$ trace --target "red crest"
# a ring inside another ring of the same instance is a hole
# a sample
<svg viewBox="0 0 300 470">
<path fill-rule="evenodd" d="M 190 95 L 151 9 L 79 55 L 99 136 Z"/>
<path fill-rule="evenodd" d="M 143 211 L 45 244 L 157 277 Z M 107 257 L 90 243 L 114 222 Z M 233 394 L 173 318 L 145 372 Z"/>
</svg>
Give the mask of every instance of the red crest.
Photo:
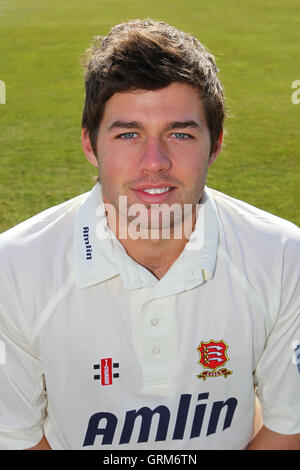
<svg viewBox="0 0 300 470">
<path fill-rule="evenodd" d="M 214 370 L 219 367 L 225 364 L 228 360 L 226 352 L 228 348 L 227 344 L 223 341 L 217 341 L 211 340 L 208 342 L 201 342 L 197 349 L 200 354 L 200 358 L 199 362 L 204 368 L 208 368 Z"/>
<path fill-rule="evenodd" d="M 215 377 L 224 376 L 225 378 L 233 373 L 227 369 L 222 367 L 229 359 L 227 355 L 227 351 L 228 347 L 226 343 L 222 340 L 219 341 L 211 340 L 207 342 L 201 342 L 197 349 L 200 354 L 200 360 L 197 362 L 202 365 L 202 367 L 209 370 L 204 371 L 196 377 L 206 380 L 209 377 Z"/>
<path fill-rule="evenodd" d="M 227 353 L 228 345 L 222 340 L 219 341 L 211 340 L 207 342 L 201 342 L 197 349 L 200 354 L 200 360 L 197 362 L 202 365 L 203 368 L 208 369 L 196 376 L 204 381 L 210 377 L 218 377 L 223 376 L 226 378 L 233 373 L 229 370 L 223 367 L 225 363 L 229 360 Z"/>
</svg>

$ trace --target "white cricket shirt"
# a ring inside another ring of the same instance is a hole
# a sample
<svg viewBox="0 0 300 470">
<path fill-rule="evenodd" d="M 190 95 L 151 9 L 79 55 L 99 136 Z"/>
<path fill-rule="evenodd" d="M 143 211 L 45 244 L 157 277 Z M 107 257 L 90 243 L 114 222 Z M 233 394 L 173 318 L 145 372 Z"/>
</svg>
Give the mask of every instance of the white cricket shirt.
<svg viewBox="0 0 300 470">
<path fill-rule="evenodd" d="M 295 225 L 206 187 L 193 236 L 181 254 L 161 280 L 157 280 L 150 272 L 130 258 L 118 240 L 100 236 L 105 227 L 101 186 L 97 183 L 92 191 L 41 213 L 0 235 L 0 344 L 5 345 L 5 363 L 0 364 L 0 448 L 5 449 L 23 449 L 37 445 L 44 432 L 52 449 L 244 449 L 251 439 L 253 431 L 255 385 L 261 402 L 265 426 L 277 432 L 289 434 L 300 433 L 300 326 L 299 273 L 300 231 Z"/>
</svg>

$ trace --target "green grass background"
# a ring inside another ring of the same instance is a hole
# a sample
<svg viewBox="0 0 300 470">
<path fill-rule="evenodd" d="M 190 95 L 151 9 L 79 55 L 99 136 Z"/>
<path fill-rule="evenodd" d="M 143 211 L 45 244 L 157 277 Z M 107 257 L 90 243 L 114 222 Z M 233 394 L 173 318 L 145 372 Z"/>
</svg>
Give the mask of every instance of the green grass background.
<svg viewBox="0 0 300 470">
<path fill-rule="evenodd" d="M 298 0 L 188 0 L 159 1 L 155 0 L 0 0 L 0 79 L 6 83 L 6 104 L 0 106 L 0 232 L 47 208 L 91 189 L 97 171 L 85 160 L 80 143 L 80 127 L 84 90 L 80 58 L 94 36 L 107 33 L 111 26 L 129 19 L 150 17 L 163 20 L 197 36 L 216 57 L 230 110 L 230 116 L 226 121 L 226 146 L 208 175 L 208 185 L 300 225 L 299 197 L 300 153 L 300 105 L 291 104 L 292 82 L 300 78 L 300 4 Z"/>
</svg>

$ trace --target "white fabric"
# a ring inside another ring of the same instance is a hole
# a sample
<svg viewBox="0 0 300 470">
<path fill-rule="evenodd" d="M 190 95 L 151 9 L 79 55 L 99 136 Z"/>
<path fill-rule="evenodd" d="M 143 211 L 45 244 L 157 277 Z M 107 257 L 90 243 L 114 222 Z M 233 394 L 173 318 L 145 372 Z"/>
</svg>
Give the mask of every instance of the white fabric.
<svg viewBox="0 0 300 470">
<path fill-rule="evenodd" d="M 151 273 L 128 256 L 121 243 L 112 236 L 100 239 L 106 224 L 103 208 L 101 187 L 98 183 L 92 191 L 46 211 L 0 235 L 0 339 L 6 347 L 6 363 L 0 365 L 0 449 L 21 449 L 36 445 L 44 432 L 52 449 L 244 449 L 253 434 L 255 385 L 261 402 L 265 426 L 277 432 L 291 434 L 300 432 L 300 369 L 294 359 L 292 344 L 300 340 L 299 262 L 300 230 L 292 224 L 207 187 L 199 211 L 193 239 L 159 282 Z M 215 357 L 228 360 L 214 370 L 200 363 L 204 356 L 197 348 L 210 342 Z M 115 376 L 110 385 L 102 385 L 101 375 L 105 358 L 111 359 Z M 227 375 L 208 376 L 222 369 L 227 370 Z"/>
</svg>

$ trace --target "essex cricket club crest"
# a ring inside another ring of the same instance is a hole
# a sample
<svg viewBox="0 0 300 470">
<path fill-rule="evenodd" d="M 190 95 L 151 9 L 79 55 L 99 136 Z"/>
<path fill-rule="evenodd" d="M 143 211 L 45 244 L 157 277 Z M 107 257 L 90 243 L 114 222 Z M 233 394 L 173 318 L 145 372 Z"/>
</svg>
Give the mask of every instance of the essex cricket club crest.
<svg viewBox="0 0 300 470">
<path fill-rule="evenodd" d="M 225 363 L 229 360 L 227 353 L 228 346 L 223 340 L 217 341 L 211 340 L 207 342 L 201 342 L 197 349 L 200 354 L 200 359 L 198 362 L 205 370 L 200 374 L 196 376 L 204 381 L 208 378 L 215 377 L 224 376 L 225 378 L 233 372 L 223 367 Z"/>
</svg>

